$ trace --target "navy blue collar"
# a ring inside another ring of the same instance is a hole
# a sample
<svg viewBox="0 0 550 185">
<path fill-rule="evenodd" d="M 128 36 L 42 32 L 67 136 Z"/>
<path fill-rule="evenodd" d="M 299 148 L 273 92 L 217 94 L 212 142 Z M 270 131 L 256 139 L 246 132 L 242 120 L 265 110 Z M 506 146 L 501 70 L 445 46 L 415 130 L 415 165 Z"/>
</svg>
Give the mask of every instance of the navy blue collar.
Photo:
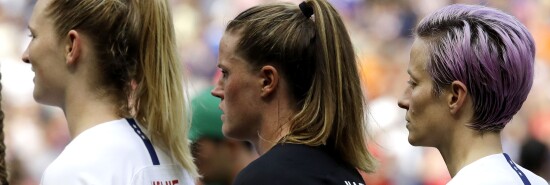
<svg viewBox="0 0 550 185">
<path fill-rule="evenodd" d="M 147 137 L 142 131 L 133 118 L 126 118 L 126 119 L 130 125 L 136 133 L 142 140 L 148 151 L 152 161 L 153 165 L 160 165 L 160 163 L 158 159 L 158 157 L 151 142 Z"/>
<path fill-rule="evenodd" d="M 528 179 L 525 174 L 525 173 L 522 172 L 511 159 L 508 155 L 509 154 L 504 153 L 503 154 L 506 159 L 508 163 L 512 168 L 518 175 L 521 179 L 522 180 L 524 185 L 531 185 L 530 181 Z"/>
</svg>

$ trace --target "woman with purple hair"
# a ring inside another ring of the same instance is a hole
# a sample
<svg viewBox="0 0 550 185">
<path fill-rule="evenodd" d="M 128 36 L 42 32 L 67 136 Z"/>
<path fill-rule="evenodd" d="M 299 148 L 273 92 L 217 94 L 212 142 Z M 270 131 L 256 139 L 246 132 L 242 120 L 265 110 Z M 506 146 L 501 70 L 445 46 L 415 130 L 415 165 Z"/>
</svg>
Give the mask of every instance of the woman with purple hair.
<svg viewBox="0 0 550 185">
<path fill-rule="evenodd" d="M 507 154 L 503 153 L 500 132 L 518 111 L 527 97 L 532 85 L 535 50 L 533 38 L 524 26 L 514 17 L 495 9 L 473 5 L 450 5 L 430 14 L 420 22 L 415 31 L 415 41 L 411 50 L 408 71 L 410 77 L 409 86 L 398 103 L 400 107 L 407 110 L 406 120 L 409 133 L 408 140 L 412 145 L 434 147 L 439 150 L 453 179 L 447 184 L 548 184 L 545 180 L 513 162 Z"/>
</svg>

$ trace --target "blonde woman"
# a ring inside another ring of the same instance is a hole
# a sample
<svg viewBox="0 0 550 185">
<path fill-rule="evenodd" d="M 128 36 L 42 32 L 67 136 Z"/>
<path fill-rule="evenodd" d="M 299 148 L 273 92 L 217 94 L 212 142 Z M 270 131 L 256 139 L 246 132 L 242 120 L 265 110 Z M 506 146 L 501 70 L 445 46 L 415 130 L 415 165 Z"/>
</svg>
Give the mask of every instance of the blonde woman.
<svg viewBox="0 0 550 185">
<path fill-rule="evenodd" d="M 223 133 L 227 136 L 238 139 L 250 141 L 262 156 L 243 169 L 234 181 L 234 185 L 255 184 L 267 185 L 294 184 L 354 184 L 359 185 L 364 183 L 357 169 L 369 172 L 373 170 L 373 158 L 366 148 L 364 114 L 364 99 L 360 84 L 354 50 L 345 26 L 334 8 L 326 0 L 309 0 L 298 5 L 287 3 L 270 4 L 253 7 L 241 13 L 229 23 L 220 43 L 219 67 L 223 74 L 211 94 L 221 99 L 220 107 L 222 111 Z"/>
<path fill-rule="evenodd" d="M 188 124 L 185 119 L 184 94 L 182 86 L 182 72 L 175 51 L 173 26 L 167 0 L 80 0 L 76 1 L 56 0 L 39 0 L 35 6 L 29 24 L 32 40 L 22 57 L 23 61 L 31 64 L 35 75 L 34 99 L 39 103 L 59 107 L 64 111 L 72 140 L 56 160 L 51 163 L 43 174 L 41 183 L 45 185 L 72 184 L 99 184 L 103 185 L 144 184 L 192 184 L 197 173 L 190 154 L 186 136 Z"/>
</svg>

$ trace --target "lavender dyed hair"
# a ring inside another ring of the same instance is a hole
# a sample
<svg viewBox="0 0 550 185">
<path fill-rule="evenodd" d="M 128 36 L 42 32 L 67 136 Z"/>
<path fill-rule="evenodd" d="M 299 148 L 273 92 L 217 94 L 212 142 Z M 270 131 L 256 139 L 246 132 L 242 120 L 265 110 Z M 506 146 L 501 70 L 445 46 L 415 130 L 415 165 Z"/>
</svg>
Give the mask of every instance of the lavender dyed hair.
<svg viewBox="0 0 550 185">
<path fill-rule="evenodd" d="M 423 19 L 416 28 L 415 33 L 417 38 L 427 42 L 430 53 L 430 60 L 425 67 L 434 82 L 434 93 L 438 95 L 455 80 L 460 81 L 466 85 L 468 93 L 472 96 L 474 114 L 469 127 L 482 132 L 500 132 L 519 110 L 526 99 L 531 88 L 533 80 L 533 72 L 535 49 L 533 38 L 524 26 L 514 17 L 496 9 L 475 5 L 461 5 L 457 4 L 445 7 L 436 11 Z"/>
</svg>

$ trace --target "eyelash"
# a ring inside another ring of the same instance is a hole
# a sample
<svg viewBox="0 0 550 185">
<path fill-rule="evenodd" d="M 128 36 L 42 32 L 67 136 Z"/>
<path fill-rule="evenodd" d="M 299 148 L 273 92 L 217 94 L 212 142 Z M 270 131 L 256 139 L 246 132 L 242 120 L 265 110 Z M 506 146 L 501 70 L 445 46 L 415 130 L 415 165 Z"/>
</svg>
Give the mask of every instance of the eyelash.
<svg viewBox="0 0 550 185">
<path fill-rule="evenodd" d="M 410 80 L 409 80 L 406 82 L 410 85 L 408 86 L 415 87 L 417 85 L 414 81 Z"/>
<path fill-rule="evenodd" d="M 221 69 L 223 79 L 224 78 L 228 77 L 227 76 L 227 71 L 223 69 Z"/>
</svg>

